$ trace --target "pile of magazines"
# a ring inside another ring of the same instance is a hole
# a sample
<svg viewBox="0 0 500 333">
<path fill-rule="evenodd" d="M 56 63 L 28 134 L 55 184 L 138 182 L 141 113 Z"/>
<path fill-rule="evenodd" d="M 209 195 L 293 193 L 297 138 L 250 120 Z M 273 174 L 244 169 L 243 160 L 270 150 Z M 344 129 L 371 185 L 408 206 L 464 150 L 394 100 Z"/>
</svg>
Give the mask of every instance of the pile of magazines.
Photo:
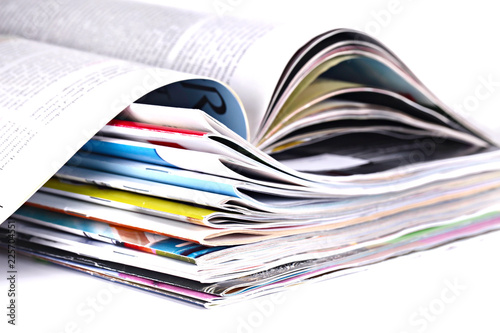
<svg viewBox="0 0 500 333">
<path fill-rule="evenodd" d="M 5 245 L 10 234 L 7 226 L 16 225 L 15 247 L 22 253 L 93 275 L 207 307 L 234 302 L 283 290 L 289 287 L 346 274 L 394 257 L 439 246 L 462 238 L 500 229 L 500 153 L 497 142 L 441 103 L 394 54 L 373 38 L 352 30 L 336 29 L 306 40 L 286 62 L 280 54 L 262 54 L 268 45 L 293 40 L 272 27 L 227 20 L 222 22 L 197 14 L 171 12 L 152 6 L 106 0 L 65 3 L 35 30 L 28 29 L 37 7 L 32 0 L 9 0 L 0 14 L 0 32 L 18 36 L 0 37 L 0 90 L 5 101 L 0 108 L 0 223 L 0 239 Z M 109 58 L 122 56 L 140 63 L 142 53 L 121 49 L 117 37 L 127 35 L 139 50 L 164 50 L 155 66 L 183 55 L 174 69 L 200 69 L 203 73 L 185 74 Z M 195 35 L 210 39 L 219 45 L 202 52 L 191 43 Z M 149 32 L 179 32 L 178 38 L 164 36 L 152 46 L 140 44 L 154 40 L 143 37 Z M 210 66 L 217 81 L 203 76 Z M 176 21 L 185 31 L 167 28 Z M 261 66 L 260 57 L 265 57 L 268 66 Z M 202 28 L 218 32 L 209 36 Z M 137 31 L 126 24 L 141 25 Z M 20 84 L 23 78 L 33 86 Z M 268 71 L 263 78 L 253 76 Z"/>
<path fill-rule="evenodd" d="M 366 164 L 357 158 L 337 157 L 344 167 L 337 176 L 295 171 L 234 136 L 203 132 L 187 128 L 181 129 L 131 120 L 136 113 L 143 115 L 159 111 L 176 113 L 178 109 L 134 104 L 119 117 L 109 123 L 12 216 L 18 233 L 17 246 L 28 254 L 95 275 L 207 306 L 222 304 L 281 290 L 285 287 L 338 275 L 360 267 L 414 251 L 431 248 L 462 238 L 499 228 L 500 153 L 494 150 L 462 156 L 412 164 L 383 171 L 358 174 L 352 172 Z"/>
</svg>

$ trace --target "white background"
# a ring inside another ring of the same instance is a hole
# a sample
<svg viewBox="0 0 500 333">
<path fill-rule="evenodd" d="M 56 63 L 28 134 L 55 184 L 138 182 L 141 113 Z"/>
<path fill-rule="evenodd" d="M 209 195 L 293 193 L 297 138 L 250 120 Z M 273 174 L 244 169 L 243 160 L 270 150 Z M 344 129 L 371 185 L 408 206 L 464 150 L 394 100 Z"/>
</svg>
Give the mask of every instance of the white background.
<svg viewBox="0 0 500 333">
<path fill-rule="evenodd" d="M 0 273 L 0 332 L 145 332 L 149 331 L 220 332 L 395 332 L 500 332 L 499 314 L 500 306 L 500 233 L 493 233 L 440 249 L 396 259 L 370 267 L 367 271 L 302 287 L 273 297 L 266 297 L 212 310 L 206 310 L 127 287 L 122 287 L 90 276 L 26 259 L 17 262 L 17 327 L 7 326 L 7 273 Z M 319 24 L 327 28 L 346 27 L 358 28 L 378 38 L 396 53 L 438 97 L 451 106 L 462 111 L 465 116 L 494 132 L 499 129 L 500 87 L 500 45 L 497 37 L 500 27 L 494 3 L 483 0 L 462 3 L 447 1 L 436 2 L 427 0 L 327 1 L 308 0 L 300 3 L 239 0 L 186 1 L 182 6 L 229 15 L 255 17 L 301 25 Z M 0 272 L 6 272 L 7 256 L 0 251 Z M 477 95 L 478 90 L 490 93 Z"/>
</svg>

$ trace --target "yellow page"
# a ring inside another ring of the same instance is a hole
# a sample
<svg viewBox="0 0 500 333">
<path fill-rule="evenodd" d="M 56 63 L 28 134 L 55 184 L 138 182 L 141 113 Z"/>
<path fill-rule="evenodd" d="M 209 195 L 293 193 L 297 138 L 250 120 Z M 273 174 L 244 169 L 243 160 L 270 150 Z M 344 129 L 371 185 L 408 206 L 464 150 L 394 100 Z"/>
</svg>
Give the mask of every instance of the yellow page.
<svg viewBox="0 0 500 333">
<path fill-rule="evenodd" d="M 44 188 L 56 190 L 54 193 L 70 196 L 75 195 L 86 200 L 93 198 L 107 202 L 112 206 L 121 206 L 125 205 L 130 210 L 137 210 L 156 215 L 158 215 L 197 224 L 203 224 L 203 220 L 209 215 L 217 211 L 195 206 L 188 204 L 172 201 L 165 199 L 136 193 L 84 184 L 77 184 L 62 181 L 52 178 L 44 184 Z"/>
</svg>

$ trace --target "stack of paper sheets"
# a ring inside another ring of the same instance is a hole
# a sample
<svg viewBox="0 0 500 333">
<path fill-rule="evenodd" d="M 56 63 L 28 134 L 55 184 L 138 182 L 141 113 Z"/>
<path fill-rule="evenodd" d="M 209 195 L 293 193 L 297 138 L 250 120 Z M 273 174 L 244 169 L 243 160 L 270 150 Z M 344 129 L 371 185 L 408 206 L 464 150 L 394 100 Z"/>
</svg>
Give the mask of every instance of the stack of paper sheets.
<svg viewBox="0 0 500 333">
<path fill-rule="evenodd" d="M 30 255 L 97 276 L 182 299 L 208 307 L 275 292 L 294 285 L 345 274 L 384 260 L 500 228 L 500 144 L 440 101 L 385 45 L 361 32 L 340 28 L 310 35 L 305 24 L 292 29 L 172 8 L 114 0 L 63 1 L 40 17 L 39 0 L 0 0 L 0 197 L 0 222 L 11 219 L 0 227 L 0 247 L 9 236 L 8 226 L 15 225 L 17 249 Z"/>
<path fill-rule="evenodd" d="M 278 291 L 285 287 L 339 275 L 366 265 L 411 252 L 438 246 L 457 239 L 500 228 L 500 152 L 494 150 L 463 156 L 407 165 L 399 168 L 367 174 L 347 174 L 347 170 L 364 165 L 353 158 L 352 162 L 337 156 L 340 162 L 349 164 L 342 176 L 325 176 L 295 171 L 237 137 L 228 137 L 222 134 L 148 124 L 130 120 L 133 109 L 145 111 L 159 107 L 134 104 L 118 118 L 110 122 L 13 215 L 18 233 L 17 246 L 28 254 L 95 275 L 209 307 Z M 162 112 L 175 112 L 175 109 L 162 108 Z"/>
</svg>

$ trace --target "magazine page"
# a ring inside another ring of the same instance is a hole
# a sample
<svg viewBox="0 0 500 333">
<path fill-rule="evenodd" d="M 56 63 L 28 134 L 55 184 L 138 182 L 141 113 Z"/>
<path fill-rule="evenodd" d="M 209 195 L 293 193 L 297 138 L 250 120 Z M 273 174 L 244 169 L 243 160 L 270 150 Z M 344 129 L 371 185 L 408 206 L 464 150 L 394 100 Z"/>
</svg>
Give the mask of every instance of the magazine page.
<svg viewBox="0 0 500 333">
<path fill-rule="evenodd" d="M 184 80 L 196 80 L 191 75 L 152 68 L 83 52 L 12 37 L 0 37 L 0 89 L 4 92 L 0 98 L 0 183 L 2 187 L 10 190 L 0 193 L 0 221 L 4 221 L 68 160 L 73 156 L 75 152 L 109 121 L 137 99 L 158 88 Z M 228 103 L 237 105 L 237 101 L 234 97 Z M 226 94 L 232 96 L 230 91 L 226 89 Z"/>
<path fill-rule="evenodd" d="M 290 58 L 313 34 L 302 29 L 291 32 L 283 28 L 276 28 L 271 25 L 228 17 L 223 17 L 161 6 L 114 0 L 68 1 L 59 1 L 55 3 L 47 3 L 34 0 L 1 0 L 0 32 L 19 35 L 23 37 L 66 46 L 147 64 L 210 77 L 229 84 L 241 99 L 247 111 L 249 126 L 252 132 L 249 141 L 254 136 L 271 100 L 272 95 L 283 71 Z M 276 40 L 281 44 L 276 48 Z"/>
</svg>

